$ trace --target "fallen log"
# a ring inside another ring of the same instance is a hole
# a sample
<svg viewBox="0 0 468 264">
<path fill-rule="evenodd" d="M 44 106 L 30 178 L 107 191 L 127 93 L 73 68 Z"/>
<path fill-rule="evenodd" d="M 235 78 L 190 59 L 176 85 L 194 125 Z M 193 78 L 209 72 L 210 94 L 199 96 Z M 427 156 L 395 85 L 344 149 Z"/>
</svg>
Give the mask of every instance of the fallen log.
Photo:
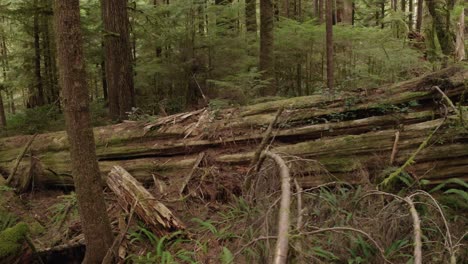
<svg viewBox="0 0 468 264">
<path fill-rule="evenodd" d="M 107 184 L 109 187 L 115 194 L 119 203 L 125 211 L 132 207 L 132 209 L 137 214 L 139 218 L 145 222 L 146 226 L 150 228 L 154 233 L 160 235 L 161 237 L 168 234 L 173 231 L 186 229 L 184 225 L 179 219 L 177 219 L 167 207 L 155 199 L 136 179 L 120 166 L 114 166 L 109 174 L 107 178 Z"/>
<path fill-rule="evenodd" d="M 367 91 L 367 94 L 354 93 L 342 94 L 333 99 L 320 95 L 307 96 L 263 103 L 239 108 L 214 111 L 207 109 L 160 118 L 153 122 L 131 122 L 95 129 L 98 158 L 103 178 L 118 164 L 125 168 L 141 183 L 152 183 L 155 176 L 169 184 L 177 185 L 179 190 L 201 152 L 205 152 L 211 157 L 205 166 L 219 166 L 234 170 L 247 167 L 253 158 L 253 152 L 263 137 L 264 131 L 275 117 L 278 109 L 285 109 L 273 130 L 272 136 L 275 140 L 272 151 L 315 161 L 298 168 L 292 168 L 292 174 L 303 173 L 302 183 L 315 183 L 333 178 L 353 182 L 361 182 L 363 170 L 372 175 L 388 166 L 395 144 L 395 132 L 399 131 L 398 151 L 394 158 L 395 167 L 403 163 L 442 119 L 444 113 L 438 110 L 444 102 L 440 93 L 431 88 L 437 84 L 453 102 L 459 102 L 463 113 L 467 112 L 467 101 L 460 101 L 465 88 L 464 80 L 468 77 L 468 69 L 452 68 L 397 84 Z M 468 138 L 465 127 L 461 128 L 454 117 L 441 128 L 427 150 L 423 150 L 416 158 L 416 163 L 407 169 L 415 175 L 437 181 L 452 177 L 468 177 L 463 171 L 468 171 Z M 64 132 L 37 135 L 31 147 L 36 163 L 35 183 L 47 186 L 72 186 L 72 182 L 67 141 Z M 21 136 L 0 139 L 0 174 L 9 175 L 15 158 L 27 142 L 28 137 Z M 23 160 L 19 166 L 30 167 L 27 160 Z M 386 161 L 374 162 L 379 157 Z"/>
</svg>

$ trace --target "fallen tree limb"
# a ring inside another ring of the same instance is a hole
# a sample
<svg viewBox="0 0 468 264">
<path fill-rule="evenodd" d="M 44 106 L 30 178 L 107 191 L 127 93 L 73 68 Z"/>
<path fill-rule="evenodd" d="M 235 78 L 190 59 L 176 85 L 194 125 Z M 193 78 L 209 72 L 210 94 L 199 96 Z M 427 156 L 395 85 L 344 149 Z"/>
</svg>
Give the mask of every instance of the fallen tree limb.
<svg viewBox="0 0 468 264">
<path fill-rule="evenodd" d="M 116 195 L 119 203 L 125 211 L 126 210 L 135 203 L 134 210 L 135 212 L 155 234 L 163 236 L 172 231 L 185 229 L 185 225 L 176 217 L 172 213 L 166 206 L 159 202 L 134 178 L 124 169 L 119 166 L 114 166 L 106 180 L 109 187 Z"/>
<path fill-rule="evenodd" d="M 291 196 L 290 183 L 291 179 L 290 175 L 289 170 L 284 160 L 277 154 L 273 153 L 269 151 L 265 151 L 264 155 L 274 160 L 280 170 L 281 188 L 281 197 L 279 213 L 278 220 L 278 238 L 276 243 L 276 247 L 274 255 L 274 259 L 273 263 L 278 264 L 284 264 L 287 260 L 289 241 L 290 212 Z"/>
</svg>

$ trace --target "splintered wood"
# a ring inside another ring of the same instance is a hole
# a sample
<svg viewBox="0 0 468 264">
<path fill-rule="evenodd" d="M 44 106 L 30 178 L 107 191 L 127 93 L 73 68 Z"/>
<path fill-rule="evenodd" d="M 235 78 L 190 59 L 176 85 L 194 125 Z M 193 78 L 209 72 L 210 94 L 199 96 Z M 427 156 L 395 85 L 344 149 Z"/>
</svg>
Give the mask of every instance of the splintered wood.
<svg viewBox="0 0 468 264">
<path fill-rule="evenodd" d="M 178 230 L 185 229 L 185 225 L 176 217 L 172 213 L 166 206 L 158 201 L 131 175 L 123 168 L 119 166 L 114 166 L 109 174 L 107 178 L 107 184 L 112 191 L 116 194 L 119 203 L 125 210 L 129 210 L 130 207 L 134 206 L 133 210 L 140 219 L 144 221 L 147 226 L 156 234 L 163 236 L 173 231 Z"/>
</svg>

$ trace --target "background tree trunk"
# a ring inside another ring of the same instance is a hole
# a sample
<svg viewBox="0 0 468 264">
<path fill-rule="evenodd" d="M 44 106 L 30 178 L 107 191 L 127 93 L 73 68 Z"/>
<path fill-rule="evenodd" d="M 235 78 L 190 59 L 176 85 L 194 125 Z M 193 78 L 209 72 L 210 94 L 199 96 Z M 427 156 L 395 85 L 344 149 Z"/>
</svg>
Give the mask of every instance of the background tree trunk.
<svg viewBox="0 0 468 264">
<path fill-rule="evenodd" d="M 5 128 L 6 126 L 6 118 L 4 105 L 3 101 L 2 92 L 0 89 L 0 129 Z"/>
<path fill-rule="evenodd" d="M 334 72 L 333 49 L 333 11 L 332 4 L 333 6 L 332 0 L 325 0 L 326 2 L 326 46 L 327 68 L 327 88 L 332 92 L 334 88 L 334 75 L 333 77 Z"/>
<path fill-rule="evenodd" d="M 423 16 L 423 10 L 424 0 L 417 0 L 417 9 L 416 26 L 416 30 L 417 32 L 421 32 Z"/>
<path fill-rule="evenodd" d="M 72 171 L 78 203 L 82 227 L 86 242 L 86 253 L 84 263 L 101 263 L 113 241 L 112 234 L 102 190 L 102 185 L 96 156 L 94 136 L 90 122 L 89 102 L 84 65 L 80 19 L 79 0 L 55 0 L 55 22 L 57 37 L 58 58 L 60 74 L 60 82 L 63 89 L 63 97 L 68 138 L 70 145 L 70 152 Z"/>
<path fill-rule="evenodd" d="M 40 37 L 39 16 L 39 12 L 36 10 L 34 14 L 33 36 L 34 38 L 34 49 L 35 53 L 34 57 L 35 77 L 36 77 L 34 85 L 34 89 L 30 95 L 29 107 L 33 107 L 40 106 L 44 105 L 44 94 L 42 78 L 41 73 L 41 58 Z M 34 6 L 37 10 L 38 0 L 34 0 Z"/>
<path fill-rule="evenodd" d="M 126 0 L 102 0 L 102 14 L 105 33 L 104 41 L 105 53 L 105 64 L 108 93 L 110 116 L 114 119 L 124 119 L 129 111 L 135 106 L 135 98 L 133 78 L 132 55 L 132 51 L 130 42 L 129 25 Z"/>
<path fill-rule="evenodd" d="M 257 26 L 256 9 L 256 0 L 246 0 L 245 3 L 245 8 L 246 26 L 247 32 L 252 32 L 256 34 L 257 30 Z"/>
<path fill-rule="evenodd" d="M 274 22 L 273 23 L 274 13 L 272 0 L 260 0 L 260 49 L 259 68 L 263 73 L 263 78 L 266 80 L 270 80 L 270 84 L 265 88 L 262 95 L 265 96 L 272 96 L 276 94 L 276 88 L 273 82 L 274 68 L 273 46 L 274 42 L 273 28 Z"/>
</svg>

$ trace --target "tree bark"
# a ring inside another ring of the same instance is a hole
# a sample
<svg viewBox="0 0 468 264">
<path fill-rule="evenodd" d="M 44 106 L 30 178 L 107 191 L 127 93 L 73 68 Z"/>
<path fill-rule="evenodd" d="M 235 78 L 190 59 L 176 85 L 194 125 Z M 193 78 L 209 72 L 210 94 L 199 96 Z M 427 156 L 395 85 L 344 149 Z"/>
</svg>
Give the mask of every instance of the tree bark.
<svg viewBox="0 0 468 264">
<path fill-rule="evenodd" d="M 83 232 L 86 240 L 86 255 L 83 263 L 101 263 L 107 251 L 111 247 L 113 240 L 102 189 L 102 183 L 96 156 L 94 139 L 90 121 L 88 90 L 86 80 L 80 23 L 80 9 L 78 0 L 55 0 L 55 27 L 57 34 L 58 62 L 60 73 L 60 82 L 63 89 L 63 98 L 68 139 L 70 143 L 70 152 L 72 172 L 78 203 Z"/>
<path fill-rule="evenodd" d="M 333 43 L 333 15 L 332 0 L 325 0 L 326 2 L 326 40 L 327 74 L 327 88 L 331 91 L 329 92 L 333 93 L 334 87 L 334 76 Z"/>
<path fill-rule="evenodd" d="M 433 0 L 426 0 L 426 4 L 432 19 L 433 26 L 437 35 L 442 52 L 445 56 L 443 65 L 446 66 L 448 57 L 452 56 L 455 48 L 455 39 L 453 31 L 451 27 L 450 16 L 451 12 L 453 9 L 453 5 L 446 5 Z"/>
<path fill-rule="evenodd" d="M 257 31 L 257 27 L 256 8 L 256 0 L 246 0 L 245 3 L 245 10 L 246 28 L 247 32 L 251 32 L 255 34 L 256 36 Z"/>
<path fill-rule="evenodd" d="M 33 34 L 34 40 L 34 53 L 35 51 L 34 60 L 34 66 L 35 78 L 34 89 L 30 95 L 28 106 L 32 108 L 38 106 L 44 105 L 44 97 L 43 82 L 41 72 L 41 54 L 40 41 L 39 12 L 35 9 L 34 16 Z M 34 7 L 38 10 L 38 0 L 34 0 Z"/>
<path fill-rule="evenodd" d="M 129 25 L 129 19 L 127 11 L 127 0 L 102 0 L 102 16 L 105 33 L 104 41 L 105 51 L 105 65 L 108 93 L 110 116 L 114 119 L 123 120 L 135 105 L 135 96 L 133 79 L 132 50 L 130 42 Z"/>
<path fill-rule="evenodd" d="M 414 0 L 409 0 L 409 8 L 408 21 L 408 25 L 409 31 L 412 31 L 413 29 L 413 25 L 414 23 L 413 19 L 414 7 Z"/>
<path fill-rule="evenodd" d="M 260 49 L 259 68 L 262 73 L 263 78 L 270 81 L 269 85 L 265 87 L 262 93 L 263 96 L 272 96 L 276 95 L 276 86 L 273 81 L 274 77 L 274 53 L 273 55 L 274 35 L 273 33 L 274 29 L 274 20 L 273 0 L 260 0 Z"/>
<path fill-rule="evenodd" d="M 1 130 L 5 128 L 7 124 L 6 122 L 6 118 L 4 104 L 3 99 L 2 92 L 0 89 L 0 130 Z"/>
<path fill-rule="evenodd" d="M 416 27 L 416 31 L 420 33 L 421 32 L 423 16 L 423 12 L 424 0 L 417 0 L 417 8 Z"/>
</svg>

